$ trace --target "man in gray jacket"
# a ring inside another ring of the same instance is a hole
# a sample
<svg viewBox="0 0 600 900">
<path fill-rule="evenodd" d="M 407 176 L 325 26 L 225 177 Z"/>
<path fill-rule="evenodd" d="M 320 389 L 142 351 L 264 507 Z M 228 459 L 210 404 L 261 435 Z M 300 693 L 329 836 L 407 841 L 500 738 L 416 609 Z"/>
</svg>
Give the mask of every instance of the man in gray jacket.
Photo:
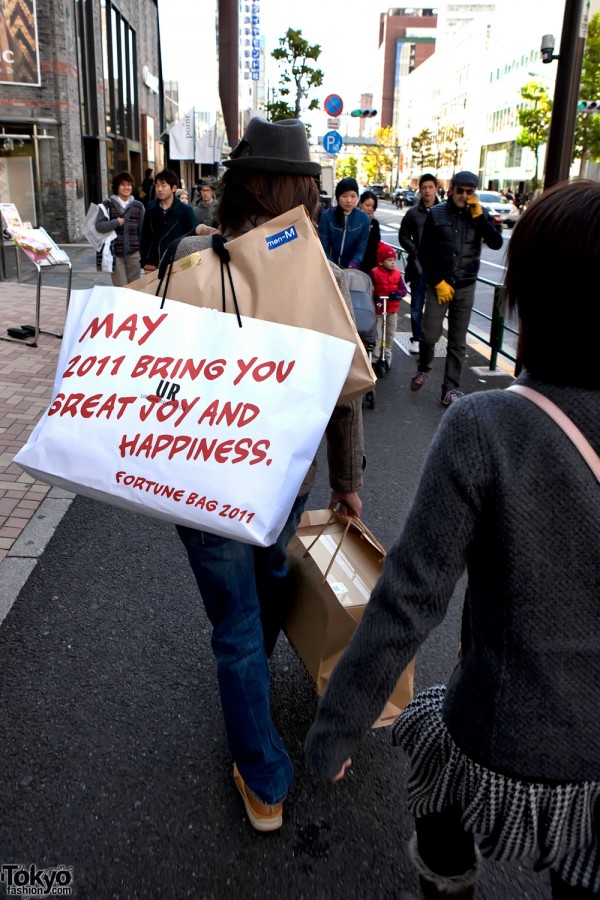
<svg viewBox="0 0 600 900">
<path fill-rule="evenodd" d="M 201 224 L 211 227 L 217 227 L 217 213 L 218 203 L 214 196 L 214 192 L 213 187 L 209 184 L 202 184 L 200 187 L 200 199 L 194 209 L 194 213 L 197 225 Z"/>
</svg>

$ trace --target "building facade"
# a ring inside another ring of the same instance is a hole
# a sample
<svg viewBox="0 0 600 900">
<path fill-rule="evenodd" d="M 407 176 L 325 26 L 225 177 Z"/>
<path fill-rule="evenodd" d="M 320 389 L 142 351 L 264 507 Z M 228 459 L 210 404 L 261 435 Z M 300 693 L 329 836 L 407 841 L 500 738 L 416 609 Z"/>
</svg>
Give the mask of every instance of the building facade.
<svg viewBox="0 0 600 900">
<path fill-rule="evenodd" d="M 97 202 L 109 193 L 110 181 L 118 171 L 129 170 L 139 184 L 146 168 L 162 168 L 163 98 L 157 0 L 4 0 L 0 0 L 0 9 L 10 36 L 18 46 L 8 51 L 12 66 L 0 66 L 0 202 L 15 203 L 24 221 L 43 226 L 59 243 L 79 240 L 86 209 L 91 201 Z"/>
<path fill-rule="evenodd" d="M 250 119 L 260 110 L 264 110 L 266 101 L 265 86 L 265 41 L 261 26 L 261 7 L 258 0 L 240 0 L 239 9 L 239 68 L 238 72 L 239 136 L 243 133 Z"/>
<path fill-rule="evenodd" d="M 383 55 L 382 66 L 382 94 L 380 112 L 381 127 L 393 126 L 397 131 L 400 118 L 403 95 L 402 87 L 405 79 L 434 53 L 436 36 L 437 12 L 436 8 L 416 8 L 391 8 L 380 16 L 379 48 Z"/>
<path fill-rule="evenodd" d="M 469 169 L 478 173 L 482 187 L 489 189 L 517 188 L 530 189 L 537 175 L 541 180 L 545 162 L 545 145 L 539 146 L 537 166 L 533 150 L 520 146 L 517 139 L 521 131 L 517 113 L 527 105 L 521 94 L 521 88 L 533 81 L 547 88 L 550 98 L 554 93 L 556 63 L 543 65 L 540 52 L 542 34 L 552 33 L 559 48 L 564 11 L 564 0 L 533 0 L 525 5 L 519 0 L 505 0 L 501 3 L 474 3 L 469 0 L 449 0 L 439 8 L 435 53 L 405 79 L 397 130 L 402 151 L 402 181 L 413 184 L 423 170 L 411 144 L 426 130 L 432 138 L 431 156 L 426 166 L 446 184 L 456 169 Z M 600 6 L 600 0 L 591 0 L 589 11 L 590 17 Z M 571 175 L 577 174 L 580 166 L 577 162 L 571 169 Z"/>
</svg>

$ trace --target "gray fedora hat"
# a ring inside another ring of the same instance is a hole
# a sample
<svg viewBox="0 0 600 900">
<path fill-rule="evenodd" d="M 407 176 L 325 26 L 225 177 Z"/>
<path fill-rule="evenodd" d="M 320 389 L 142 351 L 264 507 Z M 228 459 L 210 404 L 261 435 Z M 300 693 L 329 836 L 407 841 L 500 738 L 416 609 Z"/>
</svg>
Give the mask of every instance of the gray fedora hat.
<svg viewBox="0 0 600 900">
<path fill-rule="evenodd" d="M 276 122 L 268 122 L 259 117 L 253 117 L 249 123 L 240 142 L 230 154 L 230 159 L 223 163 L 224 167 L 257 171 L 268 173 L 318 176 L 322 170 L 319 163 L 311 161 L 305 125 L 297 119 L 289 119 Z"/>
</svg>

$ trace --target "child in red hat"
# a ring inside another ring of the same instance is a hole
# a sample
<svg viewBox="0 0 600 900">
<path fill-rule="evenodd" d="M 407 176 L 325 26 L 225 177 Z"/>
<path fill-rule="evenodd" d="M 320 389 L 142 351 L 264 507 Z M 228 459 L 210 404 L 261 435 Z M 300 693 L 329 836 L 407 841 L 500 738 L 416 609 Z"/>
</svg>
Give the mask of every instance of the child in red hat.
<svg viewBox="0 0 600 900">
<path fill-rule="evenodd" d="M 399 307 L 400 299 L 406 295 L 407 290 L 400 271 L 396 267 L 396 250 L 388 244 L 380 243 L 377 250 L 377 259 L 378 265 L 370 272 L 374 285 L 374 297 L 377 316 L 377 341 L 374 352 L 374 368 L 380 378 L 391 365 L 394 338 L 397 326 L 397 315 Z M 382 350 L 384 297 L 387 298 L 385 305 L 386 312 L 385 321 L 385 339 L 383 351 Z"/>
</svg>

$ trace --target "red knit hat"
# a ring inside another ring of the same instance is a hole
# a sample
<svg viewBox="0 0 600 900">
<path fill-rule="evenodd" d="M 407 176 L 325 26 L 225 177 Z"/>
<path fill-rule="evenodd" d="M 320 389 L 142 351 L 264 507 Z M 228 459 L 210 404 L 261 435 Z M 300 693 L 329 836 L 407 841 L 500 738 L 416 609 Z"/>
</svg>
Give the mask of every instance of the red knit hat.
<svg viewBox="0 0 600 900">
<path fill-rule="evenodd" d="M 377 249 L 377 263 L 380 264 L 385 260 L 391 258 L 396 259 L 397 257 L 396 250 L 391 246 L 382 242 L 380 242 Z"/>
</svg>

